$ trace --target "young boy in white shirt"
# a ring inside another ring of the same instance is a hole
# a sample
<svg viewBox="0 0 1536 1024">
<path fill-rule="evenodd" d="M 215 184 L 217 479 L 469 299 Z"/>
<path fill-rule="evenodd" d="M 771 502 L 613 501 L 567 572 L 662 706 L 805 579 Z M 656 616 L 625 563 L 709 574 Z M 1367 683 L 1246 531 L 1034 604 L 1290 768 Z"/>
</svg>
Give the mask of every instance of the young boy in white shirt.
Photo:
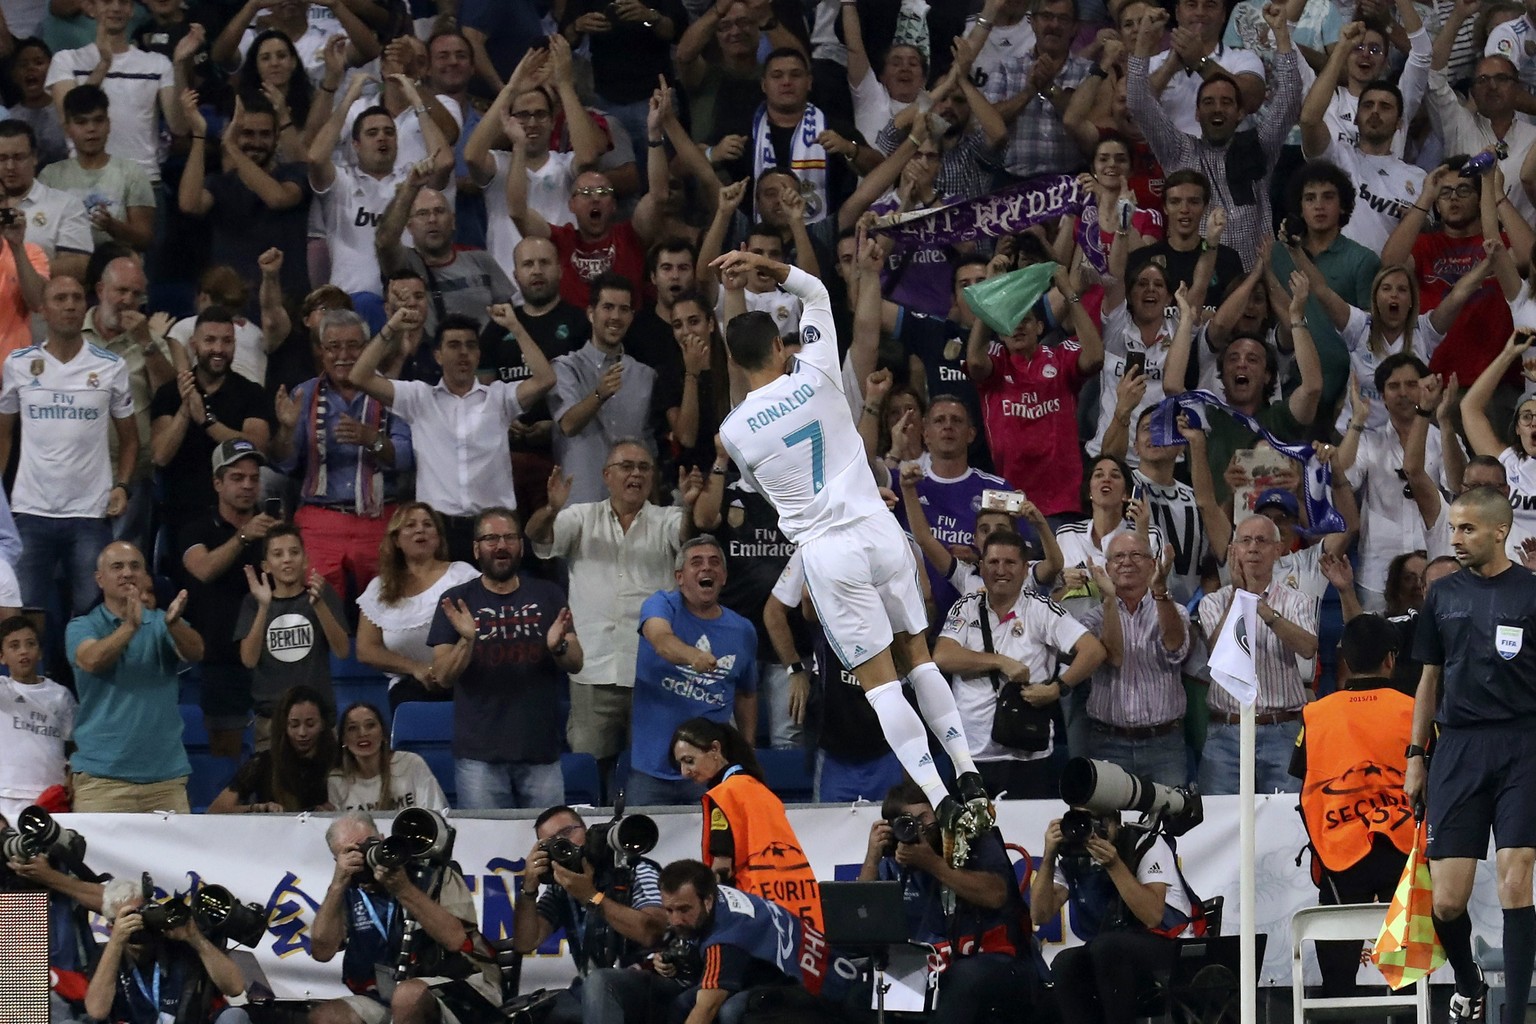
<svg viewBox="0 0 1536 1024">
<path fill-rule="evenodd" d="M 0 660 L 10 675 L 0 678 L 0 727 L 8 738 L 0 747 L 0 811 L 11 823 L 49 787 L 68 784 L 65 744 L 70 739 L 77 706 L 76 700 L 67 688 L 37 673 L 42 654 L 37 629 L 27 617 L 16 615 L 0 621 Z"/>
</svg>

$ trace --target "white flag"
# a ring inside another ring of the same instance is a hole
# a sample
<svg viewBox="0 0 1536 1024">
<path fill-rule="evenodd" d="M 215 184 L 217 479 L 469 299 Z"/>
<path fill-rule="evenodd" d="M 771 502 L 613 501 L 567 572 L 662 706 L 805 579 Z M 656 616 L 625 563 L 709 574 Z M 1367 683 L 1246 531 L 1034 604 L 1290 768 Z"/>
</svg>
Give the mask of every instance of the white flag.
<svg viewBox="0 0 1536 1024">
<path fill-rule="evenodd" d="M 1211 678 L 1242 704 L 1253 704 L 1257 698 L 1258 682 L 1254 661 L 1255 653 L 1257 614 L 1259 596 L 1241 589 L 1234 589 L 1232 603 L 1220 634 L 1208 662 Z"/>
</svg>

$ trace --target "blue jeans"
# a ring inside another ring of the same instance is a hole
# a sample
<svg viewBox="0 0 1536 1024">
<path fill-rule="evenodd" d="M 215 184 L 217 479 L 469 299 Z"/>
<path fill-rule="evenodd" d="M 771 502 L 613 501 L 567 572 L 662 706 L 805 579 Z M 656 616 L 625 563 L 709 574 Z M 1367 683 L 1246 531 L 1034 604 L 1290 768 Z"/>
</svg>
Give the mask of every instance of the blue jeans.
<svg viewBox="0 0 1536 1024">
<path fill-rule="evenodd" d="M 1300 781 L 1289 774 L 1289 764 L 1302 723 L 1298 720 L 1256 726 L 1255 791 L 1259 795 L 1277 792 L 1300 792 Z M 1240 726 L 1212 721 L 1208 730 L 1199 773 L 1200 788 L 1203 795 L 1230 795 L 1239 792 L 1240 748 Z"/>
<path fill-rule="evenodd" d="M 625 1024 L 629 1021 L 665 1020 L 667 1009 L 685 989 L 676 980 L 664 978 L 650 971 L 615 968 L 606 968 L 589 973 L 580 989 L 582 1024 Z"/>
<path fill-rule="evenodd" d="M 455 775 L 458 808 L 466 810 L 480 809 L 534 808 L 542 809 L 563 804 L 565 800 L 565 787 L 560 763 L 536 764 L 521 762 L 492 763 L 468 759 L 455 759 Z"/>
<path fill-rule="evenodd" d="M 56 518 L 19 513 L 14 517 L 24 549 L 16 568 L 24 602 L 31 607 L 49 607 L 56 571 L 62 566 L 70 592 L 70 615 L 83 615 L 99 598 L 99 590 L 94 578 L 98 557 L 105 546 L 113 540 L 110 520 L 86 518 Z"/>
<path fill-rule="evenodd" d="M 1064 693 L 1060 701 L 1065 727 L 1067 752 L 1070 757 L 1090 757 L 1090 720 L 1087 709 L 1092 683 L 1091 679 L 1086 679 Z"/>
<path fill-rule="evenodd" d="M 705 788 L 687 779 L 668 780 L 659 778 L 638 770 L 631 770 L 626 780 L 624 788 L 626 806 L 638 807 L 649 806 L 693 806 L 699 804 Z"/>
<path fill-rule="evenodd" d="M 769 746 L 774 749 L 791 749 L 800 746 L 803 732 L 802 726 L 792 721 L 789 710 L 790 700 L 790 677 L 786 666 L 764 662 L 759 665 L 759 707 L 765 711 L 769 730 Z"/>
<path fill-rule="evenodd" d="M 1090 731 L 1089 756 L 1095 759 L 1108 761 L 1134 774 L 1145 776 L 1160 784 L 1172 787 L 1182 787 L 1189 783 L 1187 755 L 1183 729 L 1181 722 L 1179 727 L 1165 736 L 1137 739 L 1116 735 L 1096 726 Z"/>
<path fill-rule="evenodd" d="M 817 802 L 850 802 L 860 799 L 880 802 L 890 788 L 903 780 L 904 772 L 900 762 L 893 752 L 871 761 L 859 763 L 844 761 L 822 751 L 818 751 L 813 786 L 814 797 Z"/>
</svg>

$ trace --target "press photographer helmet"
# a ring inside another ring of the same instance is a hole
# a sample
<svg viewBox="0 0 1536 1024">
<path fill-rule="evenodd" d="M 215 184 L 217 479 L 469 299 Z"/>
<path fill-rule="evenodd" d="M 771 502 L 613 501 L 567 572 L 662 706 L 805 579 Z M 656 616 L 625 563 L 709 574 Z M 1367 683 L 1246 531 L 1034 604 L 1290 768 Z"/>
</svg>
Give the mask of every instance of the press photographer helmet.
<svg viewBox="0 0 1536 1024">
<path fill-rule="evenodd" d="M 1079 757 L 1070 760 L 1063 772 L 1060 785 L 1061 799 L 1074 808 L 1080 808 L 1094 815 L 1130 809 L 1141 814 L 1144 827 L 1159 827 L 1167 835 L 1177 837 L 1186 833 L 1203 821 L 1203 805 L 1197 787 L 1168 787 L 1143 776 L 1135 775 L 1110 762 Z M 1062 825 L 1065 839 L 1067 824 L 1065 816 Z"/>
<path fill-rule="evenodd" d="M 27 861 L 39 855 L 73 864 L 82 863 L 86 849 L 86 840 L 73 830 L 60 826 L 46 810 L 33 804 L 22 811 L 14 828 L 0 829 L 0 861 Z"/>
</svg>

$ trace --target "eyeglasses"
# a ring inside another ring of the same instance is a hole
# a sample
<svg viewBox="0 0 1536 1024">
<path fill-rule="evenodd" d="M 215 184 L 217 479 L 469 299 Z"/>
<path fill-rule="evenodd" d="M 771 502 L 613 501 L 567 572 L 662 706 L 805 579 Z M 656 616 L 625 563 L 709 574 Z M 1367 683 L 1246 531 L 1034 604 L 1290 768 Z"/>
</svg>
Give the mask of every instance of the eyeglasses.
<svg viewBox="0 0 1536 1024">
<path fill-rule="evenodd" d="M 1438 199 L 1465 198 L 1469 198 L 1476 194 L 1477 190 L 1476 186 L 1469 184 L 1464 184 L 1453 187 L 1442 188 L 1438 194 Z"/>
<path fill-rule="evenodd" d="M 610 196 L 615 194 L 615 189 L 610 186 L 592 187 L 588 186 L 575 189 L 573 194 L 577 196 L 590 197 L 603 197 Z"/>
<path fill-rule="evenodd" d="M 649 462 L 625 461 L 620 461 L 607 464 L 604 469 L 616 468 L 626 475 L 637 472 L 648 473 L 654 469 L 654 464 Z"/>
<path fill-rule="evenodd" d="M 561 829 L 548 838 L 553 838 L 557 837 L 566 838 L 578 831 L 583 830 L 587 827 L 583 824 L 572 824 Z"/>
<path fill-rule="evenodd" d="M 1370 56 L 1380 56 L 1385 52 L 1383 46 L 1379 44 L 1362 44 L 1356 44 L 1353 48 L 1353 52 L 1361 54 L 1366 54 Z"/>
<path fill-rule="evenodd" d="M 552 112 L 548 110 L 520 110 L 522 111 L 512 111 L 511 116 L 520 121 L 538 121 L 549 120 L 552 116 Z"/>
<path fill-rule="evenodd" d="M 521 541 L 521 534 L 511 533 L 506 534 L 492 534 L 482 535 L 474 539 L 476 543 L 483 543 L 492 546 L 503 543 L 510 546 Z"/>
<path fill-rule="evenodd" d="M 1137 562 L 1149 560 L 1150 556 L 1144 553 L 1136 552 L 1121 552 L 1107 557 L 1107 562 L 1114 564 L 1129 562 Z"/>
<path fill-rule="evenodd" d="M 1536 424 L 1536 412 L 1529 411 L 1520 413 L 1517 418 L 1517 422 L 1522 425 L 1527 425 Z"/>
<path fill-rule="evenodd" d="M 1514 75 L 1507 73 L 1499 73 L 1495 74 L 1485 74 L 1474 77 L 1473 82 L 1474 86 L 1485 87 L 1491 84 L 1500 86 L 1514 83 L 1518 78 Z"/>
</svg>

